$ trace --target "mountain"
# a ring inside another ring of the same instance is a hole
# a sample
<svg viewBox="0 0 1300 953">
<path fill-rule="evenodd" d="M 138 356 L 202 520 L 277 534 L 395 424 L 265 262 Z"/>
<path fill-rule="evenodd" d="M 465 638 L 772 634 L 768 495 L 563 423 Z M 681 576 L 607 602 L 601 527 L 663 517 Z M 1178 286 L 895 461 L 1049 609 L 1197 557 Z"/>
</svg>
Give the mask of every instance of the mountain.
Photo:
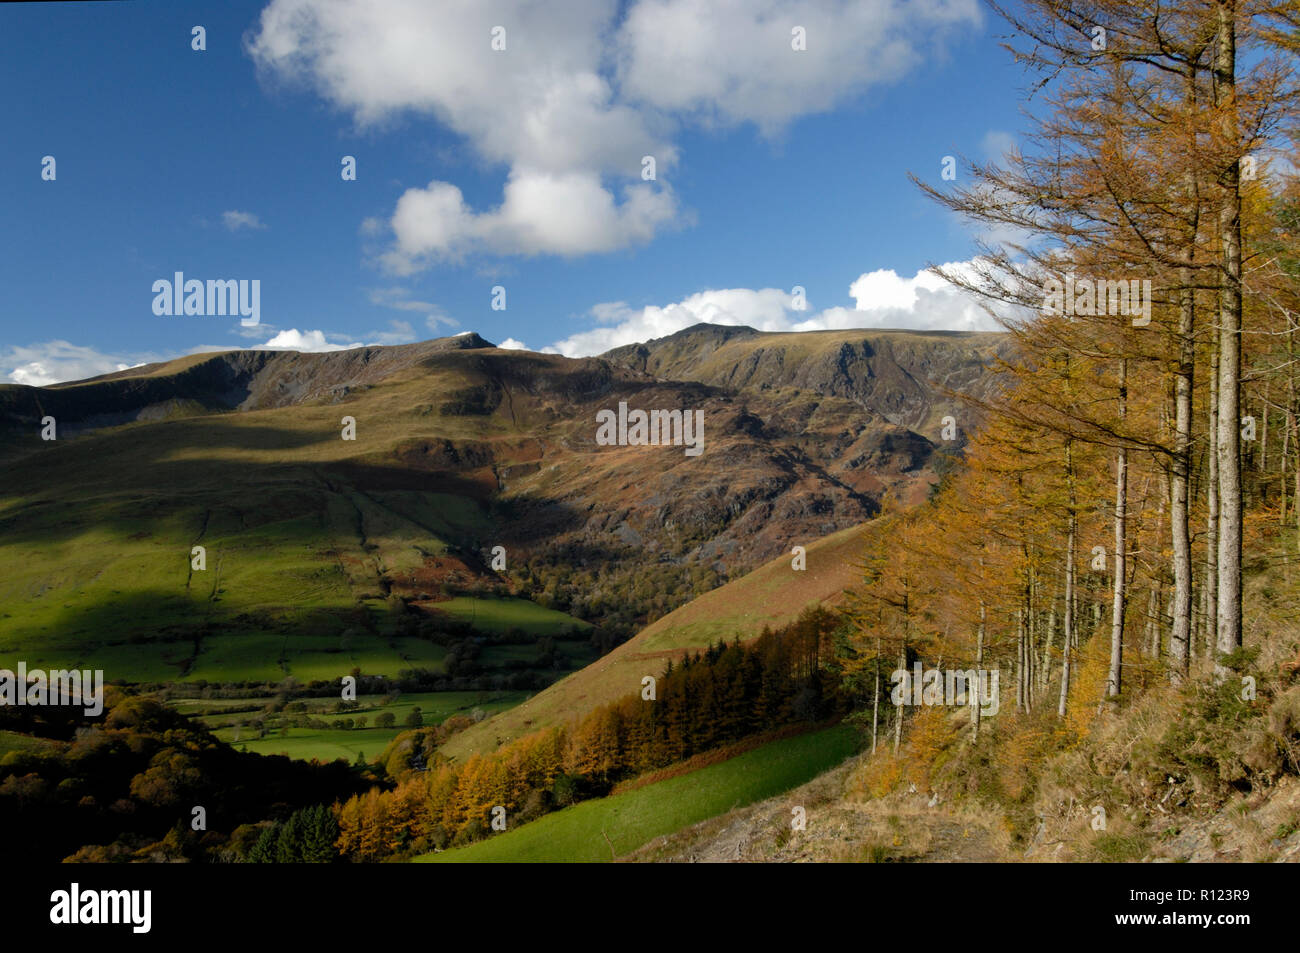
<svg viewBox="0 0 1300 953">
<path fill-rule="evenodd" d="M 52 387 L 0 386 L 0 560 L 11 569 L 0 582 L 0 663 L 17 657 L 97 664 L 124 681 L 336 678 L 350 668 L 392 674 L 405 666 L 500 680 L 520 666 L 562 671 L 586 661 L 579 639 L 601 649 L 694 598 L 783 553 L 871 518 L 885 492 L 922 500 L 936 478 L 936 420 L 957 406 L 944 387 L 988 387 L 985 370 L 1006 344 L 1004 336 L 857 331 L 770 335 L 747 329 L 698 326 L 670 338 L 583 359 L 496 348 L 473 333 L 403 346 L 320 353 L 237 351 L 198 355 Z M 598 446 L 597 414 L 628 408 L 699 411 L 704 422 L 702 454 L 689 457 L 681 446 Z M 478 598 L 511 595 L 535 602 L 497 612 L 499 641 L 533 642 L 558 631 L 573 643 L 533 655 L 447 635 L 448 622 L 480 622 Z M 907 397 L 891 410 L 885 379 L 906 381 Z M 40 439 L 45 416 L 55 417 L 58 440 Z M 496 546 L 505 547 L 506 571 L 491 568 Z M 207 567 L 192 568 L 194 546 L 205 546 Z M 345 416 L 355 420 L 355 440 L 343 439 Z M 572 616 L 558 630 L 548 611 Z"/>
</svg>

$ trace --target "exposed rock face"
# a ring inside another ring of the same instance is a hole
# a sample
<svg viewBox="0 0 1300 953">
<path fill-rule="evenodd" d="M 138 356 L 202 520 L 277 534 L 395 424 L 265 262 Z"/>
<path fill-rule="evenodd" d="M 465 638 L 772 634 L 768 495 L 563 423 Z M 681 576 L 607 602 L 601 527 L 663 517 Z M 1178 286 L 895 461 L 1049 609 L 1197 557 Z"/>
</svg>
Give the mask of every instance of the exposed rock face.
<svg viewBox="0 0 1300 953">
<path fill-rule="evenodd" d="M 734 389 L 796 389 L 850 400 L 892 423 L 914 428 L 926 424 L 945 390 L 982 397 L 987 393 L 989 364 L 1010 350 L 1008 335 L 989 333 L 871 331 L 789 333 L 762 333 L 746 327 L 722 328 L 711 325 L 697 325 L 668 337 L 612 350 L 603 355 L 608 360 L 664 379 L 693 380 Z"/>
</svg>

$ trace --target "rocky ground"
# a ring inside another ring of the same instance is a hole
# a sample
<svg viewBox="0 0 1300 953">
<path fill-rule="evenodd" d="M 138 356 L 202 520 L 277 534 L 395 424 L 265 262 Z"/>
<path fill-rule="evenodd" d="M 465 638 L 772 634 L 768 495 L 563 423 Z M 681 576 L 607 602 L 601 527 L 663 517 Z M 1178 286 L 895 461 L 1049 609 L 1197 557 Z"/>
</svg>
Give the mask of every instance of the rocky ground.
<svg viewBox="0 0 1300 953">
<path fill-rule="evenodd" d="M 853 794 L 853 777 L 861 762 L 856 758 L 789 793 L 719 816 L 648 844 L 620 860 L 631 862 L 900 862 L 929 863 L 1004 862 L 1064 862 L 1097 859 L 1087 850 L 1092 833 L 1086 814 L 1040 825 L 1026 848 L 1016 847 L 1006 822 L 993 810 L 966 804 L 954 806 L 932 794 L 911 790 L 875 800 Z M 1300 862 L 1300 781 L 1286 777 L 1271 791 L 1237 799 L 1209 817 L 1171 815 L 1169 833 L 1140 862 Z M 806 810 L 805 830 L 791 830 L 795 807 Z"/>
</svg>

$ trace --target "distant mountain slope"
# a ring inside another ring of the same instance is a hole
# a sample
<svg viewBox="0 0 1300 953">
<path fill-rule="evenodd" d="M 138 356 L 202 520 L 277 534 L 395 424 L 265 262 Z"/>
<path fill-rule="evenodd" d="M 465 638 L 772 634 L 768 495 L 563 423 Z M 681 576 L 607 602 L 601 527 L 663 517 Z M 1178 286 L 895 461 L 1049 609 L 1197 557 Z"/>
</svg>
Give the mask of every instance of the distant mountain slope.
<svg viewBox="0 0 1300 953">
<path fill-rule="evenodd" d="M 55 416 L 62 437 L 126 423 L 213 412 L 258 410 L 319 401 L 338 401 L 356 390 L 366 388 L 433 355 L 450 351 L 492 347 L 475 333 L 394 347 L 369 347 L 336 352 L 302 353 L 291 351 L 240 350 L 202 354 L 132 368 L 80 381 L 41 387 L 0 384 L 0 430 L 26 430 L 35 433 L 42 416 Z"/>
<path fill-rule="evenodd" d="M 933 331 L 871 330 L 797 332 L 759 332 L 752 328 L 699 324 L 667 337 L 613 349 L 601 357 L 662 379 L 692 380 L 724 387 L 764 390 L 791 389 L 847 399 L 892 423 L 925 433 L 952 407 L 943 390 L 983 396 L 990 385 L 986 368 L 1012 346 L 1007 334 Z"/>
<path fill-rule="evenodd" d="M 778 626 L 794 620 L 808 604 L 838 605 L 846 588 L 861 580 L 857 566 L 872 526 L 864 524 L 806 543 L 807 570 L 793 570 L 791 557 L 781 556 L 745 576 L 702 595 L 647 627 L 633 638 L 581 670 L 570 675 L 515 708 L 503 712 L 452 737 L 442 750 L 457 759 L 479 751 L 488 751 L 532 731 L 571 720 L 600 705 L 639 691 L 644 675 L 659 676 L 668 660 L 722 639 L 755 638 L 765 625 Z"/>
</svg>

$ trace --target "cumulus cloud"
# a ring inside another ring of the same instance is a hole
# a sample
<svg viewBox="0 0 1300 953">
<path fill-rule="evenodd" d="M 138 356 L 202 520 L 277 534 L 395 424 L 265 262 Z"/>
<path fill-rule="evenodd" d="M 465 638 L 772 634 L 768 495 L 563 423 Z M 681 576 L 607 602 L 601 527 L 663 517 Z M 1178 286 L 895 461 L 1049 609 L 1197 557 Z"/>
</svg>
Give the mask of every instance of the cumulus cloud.
<svg viewBox="0 0 1300 953">
<path fill-rule="evenodd" d="M 461 135 L 481 157 L 511 169 L 502 202 L 496 210 L 469 209 L 456 185 L 438 180 L 403 194 L 389 223 L 394 244 L 381 259 L 395 273 L 408 274 L 432 262 L 478 250 L 511 254 L 586 254 L 642 241 L 676 211 L 671 191 L 651 182 L 618 189 L 605 183 L 639 179 L 642 155 L 655 155 L 660 171 L 672 166 L 677 150 L 659 130 L 663 120 L 618 102 L 602 67 L 605 34 L 613 27 L 617 6 L 612 0 L 578 0 L 558 6 L 511 0 L 488 8 L 478 5 L 436 6 L 417 0 L 271 0 L 246 47 L 265 75 L 309 85 L 365 126 L 408 111 L 428 115 Z M 493 27 L 505 24 L 505 51 L 491 49 Z M 572 204 L 558 224 L 553 213 L 558 203 Z"/>
<path fill-rule="evenodd" d="M 496 346 L 503 349 L 526 350 L 531 350 L 526 344 L 512 337 L 508 337 Z"/>
<path fill-rule="evenodd" d="M 352 340 L 351 336 L 316 330 L 287 329 L 279 332 L 263 344 L 257 346 L 253 349 L 281 349 L 308 352 L 324 352 L 371 346 L 385 346 L 409 343 L 417 339 L 414 330 L 409 322 L 395 320 L 390 322 L 387 330 L 371 332 L 366 336 L 371 340 L 363 341 Z"/>
<path fill-rule="evenodd" d="M 80 380 L 129 368 L 162 359 L 154 355 L 139 354 L 135 355 L 109 354 L 62 340 L 52 340 L 23 347 L 15 346 L 0 350 L 0 371 L 8 382 L 36 386 Z"/>
<path fill-rule="evenodd" d="M 542 4 L 521 0 L 447 6 L 417 0 L 271 0 L 245 44 L 264 77 L 310 87 L 364 126 L 407 114 L 428 116 L 459 134 L 479 157 L 509 169 L 500 203 L 491 208 L 472 208 L 456 184 L 439 179 L 403 192 L 387 222 L 371 218 L 362 223 L 363 235 L 388 237 L 379 261 L 395 274 L 411 274 L 436 262 L 476 254 L 579 256 L 646 243 L 662 230 L 691 221 L 665 180 L 680 159 L 673 138 L 683 122 L 754 123 L 770 134 L 805 113 L 818 112 L 922 65 L 951 29 L 979 22 L 976 0 L 603 0 Z M 656 158 L 656 180 L 641 180 L 643 155 Z M 806 30 L 807 51 L 791 49 L 793 27 Z M 493 28 L 504 26 L 505 50 L 492 50 Z"/>
<path fill-rule="evenodd" d="M 642 0 L 632 6 L 618 34 L 618 72 L 622 93 L 631 101 L 720 124 L 755 123 L 765 134 L 773 134 L 800 116 L 826 111 L 867 89 L 890 82 L 925 64 L 927 55 L 952 28 L 967 28 L 981 22 L 976 0 Z M 805 51 L 794 51 L 795 28 L 802 28 Z"/>
<path fill-rule="evenodd" d="M 227 229 L 234 232 L 244 228 L 252 230 L 263 230 L 267 228 L 255 213 L 233 210 L 222 212 L 222 222 Z"/>
<path fill-rule="evenodd" d="M 530 256 L 544 253 L 575 256 L 616 249 L 650 240 L 659 227 L 672 221 L 677 214 L 677 203 L 670 190 L 642 185 L 625 185 L 621 204 L 602 184 L 598 174 L 585 172 L 558 174 L 516 169 L 506 184 L 503 203 L 496 209 L 475 214 L 465 204 L 459 187 L 436 180 L 424 189 L 409 189 L 400 197 L 390 223 L 397 242 L 380 259 L 392 273 L 403 275 L 414 273 L 439 260 L 456 259 L 475 250 Z"/>
<path fill-rule="evenodd" d="M 848 288 L 855 307 L 833 306 L 815 312 L 807 301 L 801 311 L 792 293 L 781 289 L 726 289 L 702 291 L 674 304 L 633 308 L 622 302 L 601 303 L 589 311 L 597 326 L 554 343 L 543 350 L 574 357 L 595 355 L 615 347 L 669 335 L 698 323 L 749 326 L 762 331 L 797 331 L 869 328 L 982 331 L 1002 329 L 974 297 L 925 269 L 908 278 L 889 268 L 861 274 Z M 957 273 L 972 273 L 973 261 L 942 266 Z"/>
<path fill-rule="evenodd" d="M 283 330 L 258 347 L 262 349 L 282 349 L 302 351 L 329 351 L 347 349 L 345 345 L 335 344 L 328 341 L 324 332 L 319 330 L 312 330 L 300 331 L 296 328 Z"/>
</svg>

